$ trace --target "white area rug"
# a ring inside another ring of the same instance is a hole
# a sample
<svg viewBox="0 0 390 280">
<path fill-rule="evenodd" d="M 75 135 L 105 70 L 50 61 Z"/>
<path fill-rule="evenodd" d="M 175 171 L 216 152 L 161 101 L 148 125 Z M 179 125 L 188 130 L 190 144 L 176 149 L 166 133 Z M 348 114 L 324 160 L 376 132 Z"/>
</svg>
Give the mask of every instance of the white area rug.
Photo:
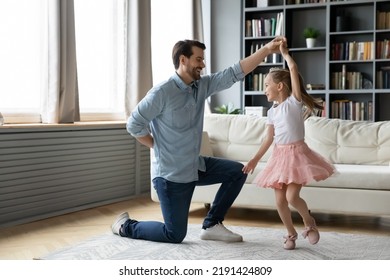
<svg viewBox="0 0 390 280">
<path fill-rule="evenodd" d="M 186 239 L 180 244 L 159 243 L 141 240 L 136 240 L 120 237 L 109 232 L 99 236 L 94 237 L 69 248 L 65 248 L 42 257 L 38 259 L 51 260 L 151 260 L 157 259 L 164 260 L 227 260 L 231 259 L 244 260 L 348 260 L 390 260 L 390 236 L 382 236 L 347 234 L 332 232 L 321 232 L 321 238 L 319 243 L 311 246 L 308 241 L 299 236 L 296 249 L 291 251 L 284 250 L 282 246 L 285 229 L 276 229 L 253 227 L 226 226 L 230 229 L 243 235 L 244 242 L 236 243 L 227 243 L 215 241 L 204 241 L 199 239 L 200 225 L 190 225 Z"/>
</svg>

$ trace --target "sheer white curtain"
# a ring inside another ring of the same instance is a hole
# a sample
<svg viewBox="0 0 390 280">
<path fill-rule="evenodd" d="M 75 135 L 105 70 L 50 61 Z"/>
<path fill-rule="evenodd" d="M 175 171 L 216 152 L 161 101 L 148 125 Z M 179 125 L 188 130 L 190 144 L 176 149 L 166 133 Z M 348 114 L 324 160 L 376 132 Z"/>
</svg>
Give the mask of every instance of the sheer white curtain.
<svg viewBox="0 0 390 280">
<path fill-rule="evenodd" d="M 42 89 L 43 93 L 41 114 L 43 123 L 71 123 L 80 120 L 78 97 L 77 71 L 76 58 L 75 32 L 74 17 L 74 4 L 73 0 L 45 0 L 42 5 L 44 10 L 43 24 L 42 53 L 42 69 L 43 73 L 42 78 Z"/>
<path fill-rule="evenodd" d="M 173 73 L 174 69 L 171 54 L 173 46 L 177 41 L 185 39 L 196 39 L 206 43 L 206 64 L 208 61 L 208 52 L 210 48 L 208 41 L 204 41 L 204 35 L 203 14 L 207 14 L 204 10 L 203 0 L 151 0 L 152 6 L 152 41 L 153 75 L 153 83 L 157 84 L 167 79 Z M 163 10 L 170 11 L 166 13 L 162 13 Z M 209 3 L 205 4 L 207 10 Z M 203 71 L 206 73 L 207 69 Z"/>
<path fill-rule="evenodd" d="M 22 0 L 0 0 L 0 38 L 1 42 L 0 51 L 0 110 L 3 114 L 6 123 L 23 122 L 40 122 L 40 95 L 41 87 L 40 83 L 41 77 L 40 67 L 41 33 L 41 21 L 42 15 L 40 1 Z"/>
</svg>

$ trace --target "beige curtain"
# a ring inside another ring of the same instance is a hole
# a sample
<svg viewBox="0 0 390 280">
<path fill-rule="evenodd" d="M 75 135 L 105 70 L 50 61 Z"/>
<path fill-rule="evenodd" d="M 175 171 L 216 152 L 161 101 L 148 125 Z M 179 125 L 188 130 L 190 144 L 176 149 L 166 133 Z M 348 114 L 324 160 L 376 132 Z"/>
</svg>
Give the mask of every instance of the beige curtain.
<svg viewBox="0 0 390 280">
<path fill-rule="evenodd" d="M 192 12 L 193 38 L 200 41 L 204 43 L 205 41 L 204 32 L 203 17 L 203 13 L 202 0 L 192 0 Z M 205 100 L 205 113 L 211 113 L 210 102 L 210 98 L 209 98 Z M 204 74 L 208 74 L 208 70 L 206 66 L 203 70 Z M 205 60 L 209 59 L 205 54 Z M 207 49 L 208 48 L 212 47 L 206 45 Z"/>
<path fill-rule="evenodd" d="M 193 31 L 192 29 L 193 34 L 193 38 L 202 42 L 204 42 L 203 22 L 202 11 L 202 0 L 192 0 L 192 13 Z"/>
<path fill-rule="evenodd" d="M 152 87 L 152 75 L 151 52 L 151 15 L 150 0 L 127 0 L 127 48 L 126 71 L 126 81 L 125 104 L 126 116 L 128 117 L 133 109 Z"/>
<path fill-rule="evenodd" d="M 74 4 L 73 0 L 47 0 L 43 2 L 45 10 L 44 24 L 45 28 L 42 40 L 43 44 L 42 48 L 43 56 L 44 81 L 42 82 L 44 94 L 42 110 L 41 114 L 43 123 L 72 123 L 80 120 L 78 97 L 77 70 L 76 63 L 75 29 L 74 16 Z"/>
</svg>

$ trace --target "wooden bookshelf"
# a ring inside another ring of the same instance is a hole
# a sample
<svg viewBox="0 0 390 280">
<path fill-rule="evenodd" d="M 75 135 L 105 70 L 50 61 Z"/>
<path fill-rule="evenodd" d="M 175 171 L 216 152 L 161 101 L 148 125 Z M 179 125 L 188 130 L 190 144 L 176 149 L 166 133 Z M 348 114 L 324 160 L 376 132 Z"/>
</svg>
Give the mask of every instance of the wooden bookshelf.
<svg viewBox="0 0 390 280">
<path fill-rule="evenodd" d="M 296 61 L 306 84 L 317 85 L 324 85 L 319 87 L 309 87 L 308 92 L 314 96 L 323 100 L 326 107 L 323 113 L 324 117 L 374 121 L 390 120 L 390 49 L 390 1 L 382 0 L 356 0 L 342 1 L 320 0 L 281 0 L 269 1 L 266 7 L 257 7 L 257 0 L 243 0 L 243 36 L 242 57 L 247 56 L 279 34 L 283 34 L 287 37 L 291 54 Z M 246 78 L 242 85 L 242 99 L 243 108 L 253 106 L 271 107 L 263 93 L 262 80 L 271 67 L 287 67 L 281 56 L 270 56 L 251 73 Z M 320 30 L 321 34 L 314 48 L 307 49 L 303 35 L 303 29 L 310 26 Z M 266 27 L 270 29 L 266 32 L 261 30 Z"/>
</svg>

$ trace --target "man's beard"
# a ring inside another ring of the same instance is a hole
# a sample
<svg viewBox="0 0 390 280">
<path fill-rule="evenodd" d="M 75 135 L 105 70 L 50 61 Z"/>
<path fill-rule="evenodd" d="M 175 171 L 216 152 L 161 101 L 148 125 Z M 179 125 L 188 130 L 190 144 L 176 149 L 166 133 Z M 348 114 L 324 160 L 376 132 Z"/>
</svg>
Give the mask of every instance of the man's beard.
<svg viewBox="0 0 390 280">
<path fill-rule="evenodd" d="M 191 77 L 195 80 L 199 80 L 200 78 L 200 74 L 197 70 L 200 68 L 193 68 L 191 72 L 190 71 Z"/>
</svg>

